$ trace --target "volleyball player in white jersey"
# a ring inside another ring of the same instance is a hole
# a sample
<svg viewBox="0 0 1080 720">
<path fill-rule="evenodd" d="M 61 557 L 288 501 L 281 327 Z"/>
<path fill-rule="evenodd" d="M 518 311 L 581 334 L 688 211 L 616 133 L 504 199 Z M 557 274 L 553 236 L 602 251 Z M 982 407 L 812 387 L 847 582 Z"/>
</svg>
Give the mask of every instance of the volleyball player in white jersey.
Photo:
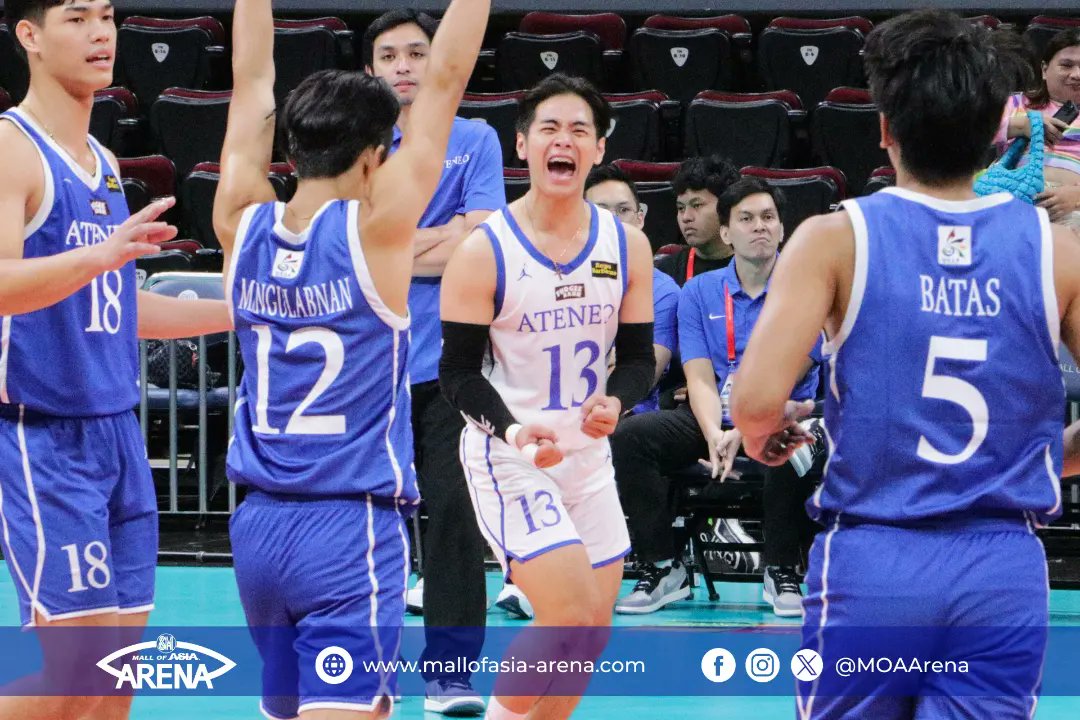
<svg viewBox="0 0 1080 720">
<path fill-rule="evenodd" d="M 607 627 L 610 620 L 630 542 L 616 489 L 608 441 L 623 408 L 632 408 L 650 389 L 655 361 L 652 346 L 652 272 L 650 244 L 637 228 L 623 226 L 612 214 L 582 201 L 586 173 L 601 160 L 611 111 L 596 89 L 583 80 L 555 74 L 525 94 L 518 120 L 517 151 L 530 168 L 531 189 L 523 198 L 491 216 L 455 253 L 444 274 L 441 311 L 445 338 L 439 378 L 448 400 L 469 420 L 462 434 L 462 459 L 480 528 L 507 573 L 532 602 L 538 627 Z M 497 687 L 486 717 L 500 720 L 525 717 L 563 718 L 575 708 L 582 685 L 571 688 L 537 685 L 507 695 L 505 678 Z M 599 654 L 606 633 L 580 631 L 558 639 L 576 657 Z M 515 646 L 538 659 L 550 659 L 551 632 Z M 614 343 L 618 363 L 609 378 L 604 358 Z"/>
</svg>

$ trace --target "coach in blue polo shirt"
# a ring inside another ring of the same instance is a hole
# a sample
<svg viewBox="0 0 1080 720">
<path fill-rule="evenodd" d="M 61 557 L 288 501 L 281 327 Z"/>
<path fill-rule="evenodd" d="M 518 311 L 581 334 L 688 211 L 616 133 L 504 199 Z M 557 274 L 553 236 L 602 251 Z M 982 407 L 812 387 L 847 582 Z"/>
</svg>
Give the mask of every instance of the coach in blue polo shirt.
<svg viewBox="0 0 1080 720">
<path fill-rule="evenodd" d="M 686 570 L 677 561 L 666 476 L 708 457 L 716 475 L 727 474 L 741 445 L 741 437 L 732 429 L 725 402 L 742 353 L 763 306 L 783 231 L 780 192 L 757 178 L 744 178 L 730 185 L 717 200 L 721 239 L 734 250 L 734 261 L 727 267 L 698 275 L 687 282 L 679 299 L 678 322 L 679 347 L 691 404 L 627 420 L 612 438 L 617 481 L 643 578 L 631 593 L 617 601 L 616 610 L 625 613 L 647 613 L 690 595 Z M 801 615 L 801 591 L 794 567 L 799 563 L 803 538 L 815 530 L 802 506 L 813 487 L 804 466 L 796 469 L 791 464 L 767 471 L 764 490 L 765 597 L 778 615 Z M 805 376 L 793 392 L 792 399 L 813 399 L 818 388 L 820 347 L 807 359 Z"/>
<path fill-rule="evenodd" d="M 483 563 L 485 546 L 475 522 L 464 522 L 473 512 L 458 455 L 458 438 L 465 421 L 444 399 L 437 383 L 441 341 L 439 302 L 441 277 L 446 263 L 456 246 L 494 210 L 505 206 L 500 145 L 495 132 L 485 124 L 457 118 L 452 128 L 442 177 L 415 236 L 414 278 L 408 300 L 411 322 L 410 373 L 415 454 L 418 478 L 428 517 L 422 586 L 409 592 L 408 605 L 414 609 L 423 609 L 427 642 L 422 660 L 442 661 L 448 666 L 460 657 L 476 660 L 482 645 L 487 605 Z M 383 14 L 368 27 L 363 39 L 365 71 L 388 82 L 402 106 L 389 152 L 395 152 L 404 133 L 408 133 L 411 105 L 424 78 L 436 23 L 429 15 L 402 9 Z M 481 697 L 471 689 L 469 675 L 424 673 L 427 686 L 425 710 L 458 715 L 479 715 L 485 710 Z"/>
</svg>

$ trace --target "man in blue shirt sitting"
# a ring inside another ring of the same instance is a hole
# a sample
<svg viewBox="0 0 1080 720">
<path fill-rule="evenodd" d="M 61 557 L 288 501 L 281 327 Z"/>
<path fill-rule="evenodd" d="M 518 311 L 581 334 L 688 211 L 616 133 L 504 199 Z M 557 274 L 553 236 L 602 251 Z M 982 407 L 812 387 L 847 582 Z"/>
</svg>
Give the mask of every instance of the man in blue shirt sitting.
<svg viewBox="0 0 1080 720">
<path fill-rule="evenodd" d="M 424 214 L 414 240 L 414 277 L 408 301 L 412 327 L 409 357 L 415 454 L 419 485 L 427 513 L 424 577 L 408 595 L 408 607 L 424 613 L 427 645 L 422 660 L 441 661 L 448 666 L 459 657 L 476 660 L 482 646 L 487 606 L 483 561 L 486 546 L 474 522 L 461 520 L 472 517 L 472 507 L 458 454 L 458 438 L 465 422 L 443 397 L 438 384 L 438 365 L 441 349 L 439 302 L 442 273 L 451 254 L 464 238 L 494 210 L 505 205 L 501 149 L 495 131 L 485 124 L 456 118 L 451 132 L 443 173 L 434 197 Z M 408 129 L 411 107 L 425 74 L 436 22 L 426 14 L 401 8 L 380 16 L 368 27 L 363 39 L 365 70 L 389 83 L 402 105 L 389 152 L 395 152 Z M 480 715 L 484 710 L 483 700 L 471 689 L 469 676 L 424 673 L 427 686 L 425 710 L 458 715 Z"/>
<path fill-rule="evenodd" d="M 744 178 L 729 186 L 717 200 L 722 240 L 735 251 L 732 265 L 694 277 L 683 287 L 678 313 L 679 347 L 691 405 L 624 419 L 612 439 L 616 476 L 642 576 L 634 590 L 616 604 L 616 612 L 649 613 L 690 595 L 686 570 L 676 559 L 681 552 L 674 539 L 667 475 L 707 458 L 715 477 L 728 477 L 741 446 L 741 436 L 732 428 L 725 401 L 744 349 L 764 302 L 783 232 L 780 192 L 757 178 Z M 765 581 L 764 596 L 778 615 L 801 615 L 801 591 L 794 568 L 800 561 L 803 536 L 812 534 L 814 527 L 801 506 L 814 487 L 807 473 L 813 458 L 802 452 L 796 462 L 767 471 L 764 489 Z M 805 375 L 792 394 L 793 399 L 813 399 L 818 389 L 820 348 L 807 358 Z"/>
</svg>

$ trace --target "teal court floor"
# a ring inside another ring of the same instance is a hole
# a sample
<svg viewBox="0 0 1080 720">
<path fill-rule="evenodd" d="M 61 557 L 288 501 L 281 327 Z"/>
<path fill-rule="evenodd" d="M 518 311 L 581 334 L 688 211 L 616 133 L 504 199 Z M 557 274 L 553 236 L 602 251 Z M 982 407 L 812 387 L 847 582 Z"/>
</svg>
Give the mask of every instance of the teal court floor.
<svg viewBox="0 0 1080 720">
<path fill-rule="evenodd" d="M 796 717 L 794 697 L 667 697 L 659 686 L 652 697 L 585 697 L 573 718 L 584 720 L 660 720 L 676 717 L 682 720 L 789 720 Z M 154 626 L 243 626 L 244 620 L 231 568 L 195 567 L 162 567 L 158 568 L 156 608 L 150 620 Z M 760 599 L 761 585 L 745 583 L 725 583 L 718 585 L 721 600 L 710 604 L 703 586 L 696 589 L 694 600 L 679 603 L 657 614 L 639 617 L 616 616 L 616 625 L 747 627 L 788 623 L 796 625 L 799 621 L 776 618 Z M 260 720 L 256 697 L 164 697 L 138 696 L 133 707 L 132 720 Z M 1080 716 L 1080 674 L 1078 670 L 1077 697 L 1043 697 L 1038 704 L 1037 720 L 1073 720 Z M 1052 590 L 1051 595 L 1051 624 L 1080 626 L 1080 591 Z M 15 592 L 7 571 L 0 573 L 0 626 L 15 626 L 19 623 Z M 393 719 L 435 720 L 443 716 L 424 712 L 422 697 L 406 697 L 396 708 Z M 488 625 L 518 624 L 494 608 L 488 615 Z M 488 573 L 488 596 L 493 599 L 499 591 L 500 579 L 496 573 Z M 406 624 L 421 625 L 421 618 L 409 616 Z M 624 589 L 628 591 L 633 584 L 627 580 Z"/>
</svg>

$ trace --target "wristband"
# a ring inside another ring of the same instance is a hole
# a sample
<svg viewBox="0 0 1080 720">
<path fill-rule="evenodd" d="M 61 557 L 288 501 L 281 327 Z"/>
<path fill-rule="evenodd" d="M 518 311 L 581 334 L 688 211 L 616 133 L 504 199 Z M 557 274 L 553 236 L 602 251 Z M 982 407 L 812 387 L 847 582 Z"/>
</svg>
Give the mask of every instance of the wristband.
<svg viewBox="0 0 1080 720">
<path fill-rule="evenodd" d="M 512 447 L 516 449 L 518 448 L 516 440 L 518 434 L 522 428 L 521 423 L 514 423 L 508 427 L 505 433 L 505 441 Z"/>
<path fill-rule="evenodd" d="M 521 448 L 520 451 L 525 460 L 531 464 L 535 465 L 535 459 L 540 446 L 536 443 L 532 443 L 530 442 Z"/>
</svg>

